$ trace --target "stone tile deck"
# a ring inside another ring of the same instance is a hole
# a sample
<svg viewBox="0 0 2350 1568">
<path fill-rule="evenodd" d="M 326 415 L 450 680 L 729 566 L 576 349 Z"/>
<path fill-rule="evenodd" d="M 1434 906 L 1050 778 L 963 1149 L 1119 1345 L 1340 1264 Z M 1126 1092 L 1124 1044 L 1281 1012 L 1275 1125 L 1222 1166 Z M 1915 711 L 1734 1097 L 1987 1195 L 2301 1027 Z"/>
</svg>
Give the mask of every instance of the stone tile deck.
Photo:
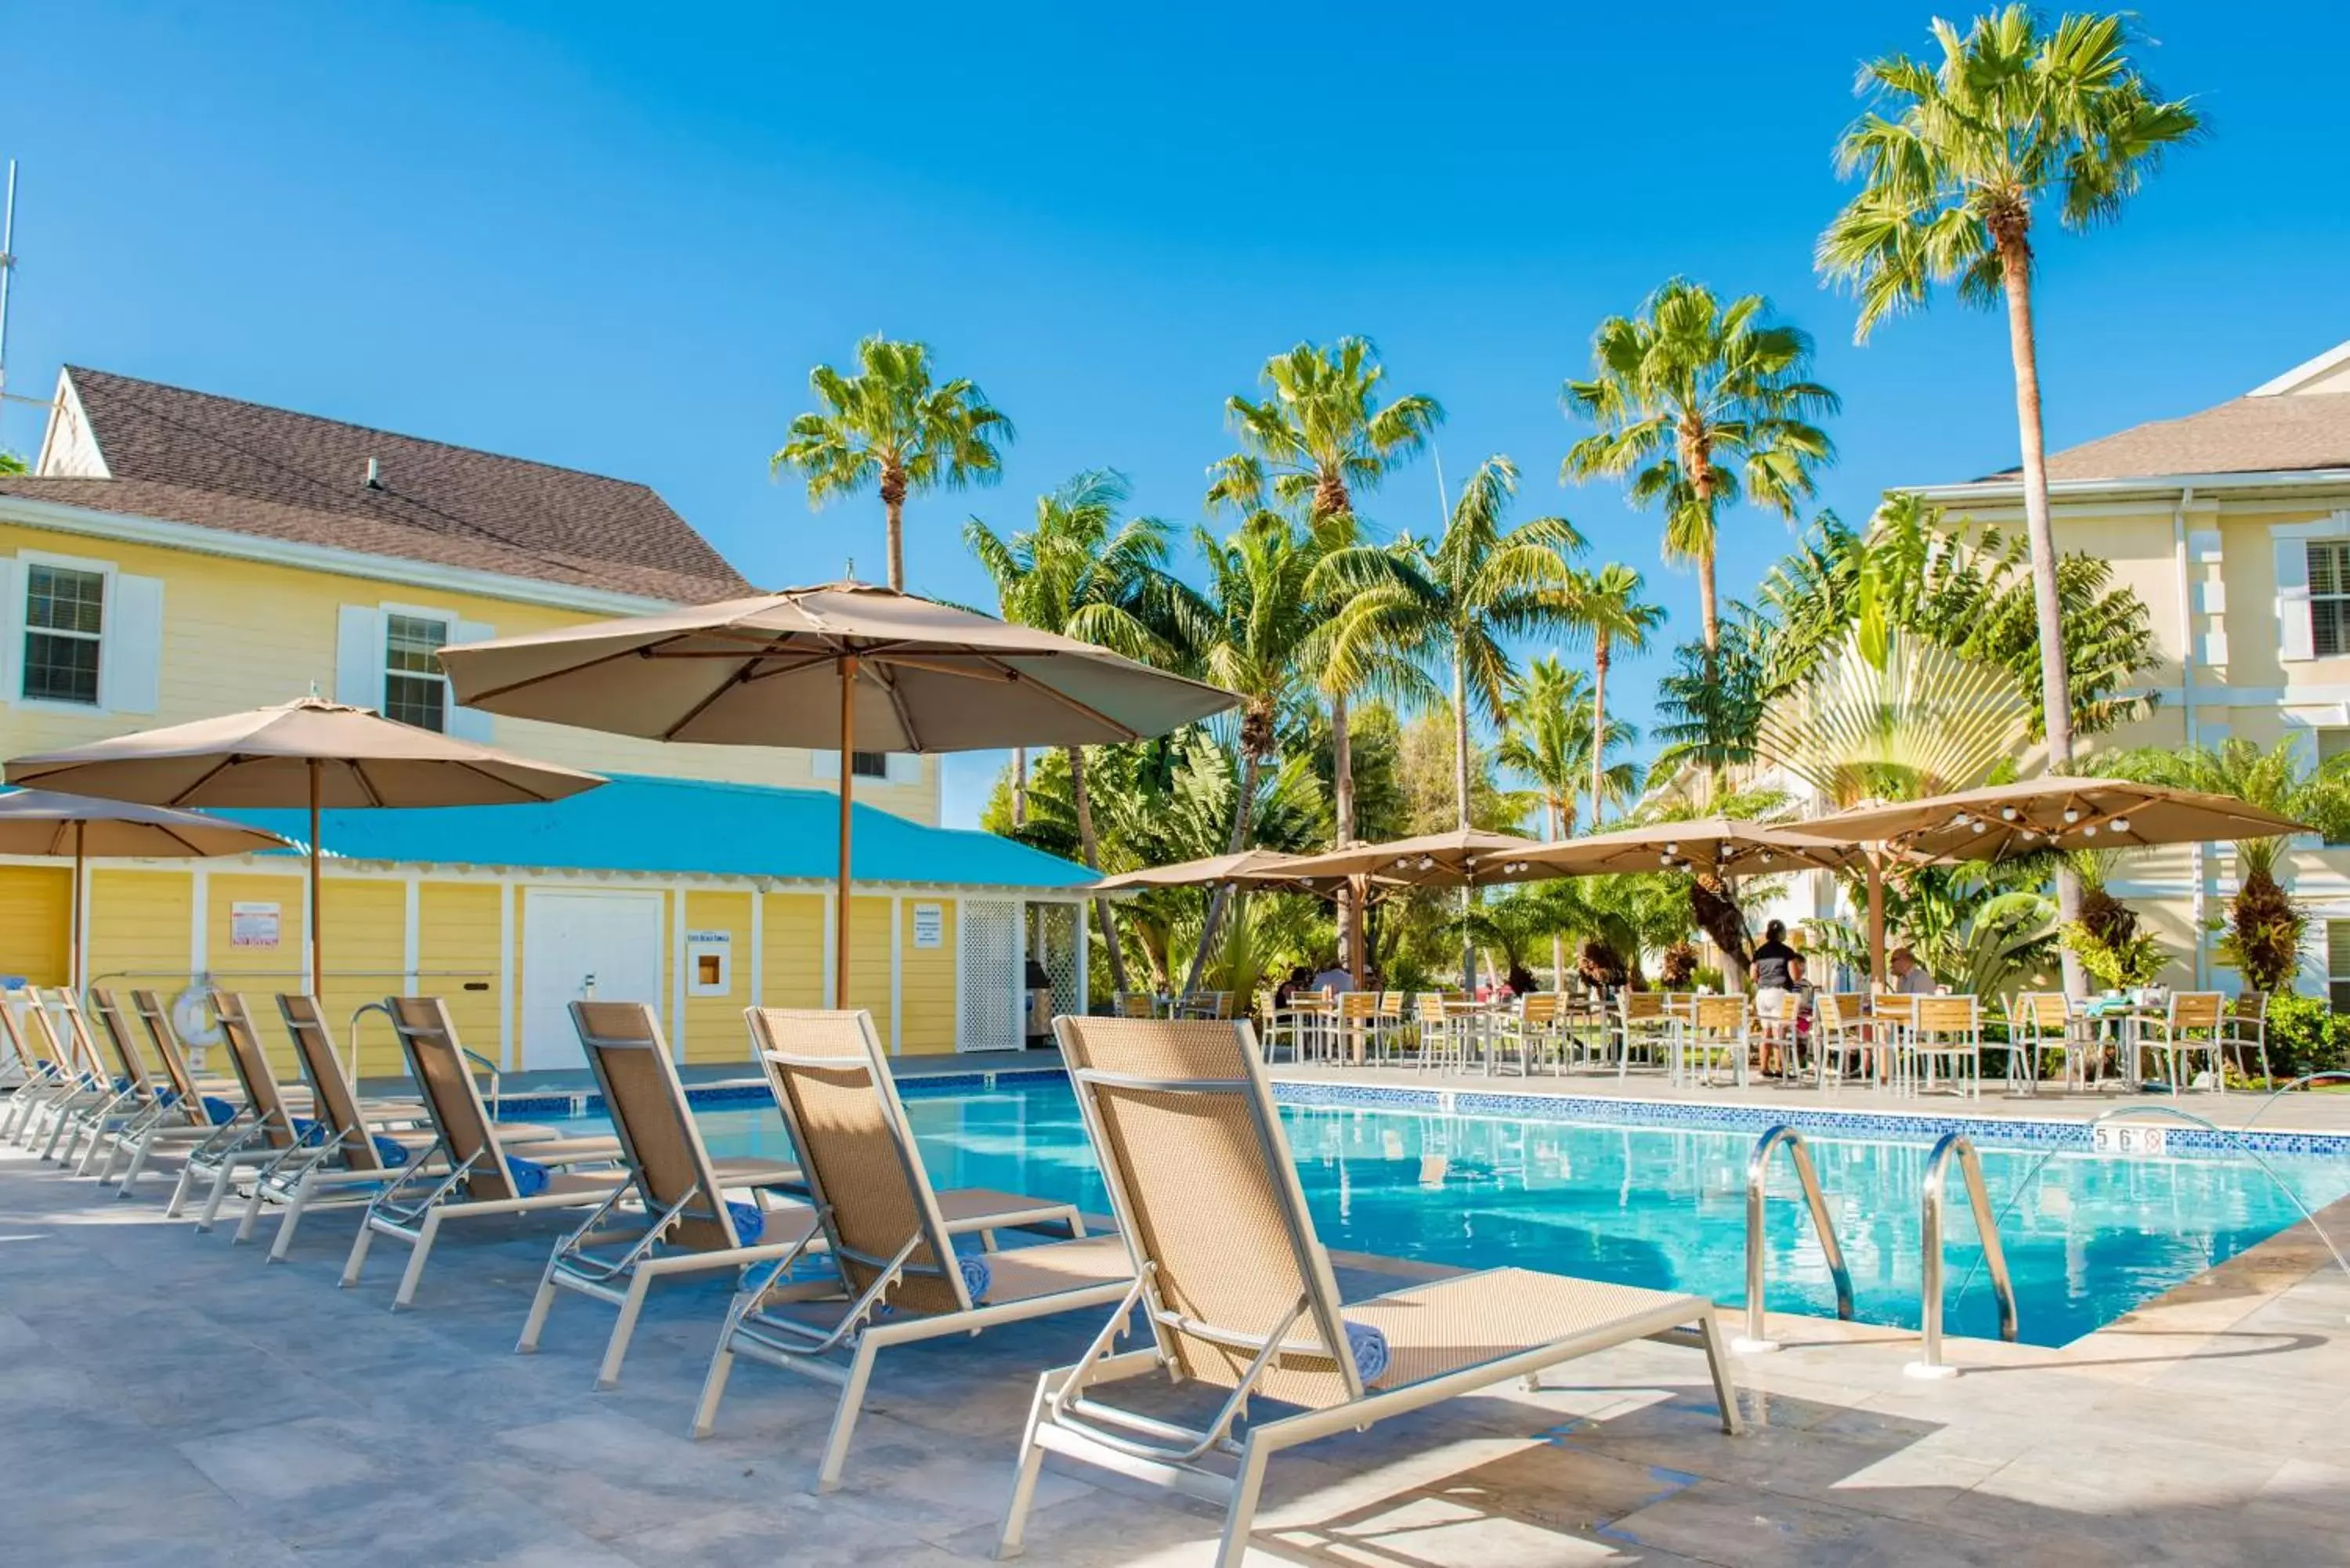
<svg viewBox="0 0 2350 1568">
<path fill-rule="evenodd" d="M 348 1212 L 309 1219 L 286 1266 L 161 1217 L 160 1195 L 121 1200 L 14 1152 L 0 1158 L 0 1562 L 48 1568 L 522 1565 L 861 1564 L 931 1568 L 986 1558 L 1035 1371 L 1072 1357 L 1095 1324 L 1074 1320 L 893 1354 L 882 1366 L 843 1491 L 808 1494 L 829 1391 L 752 1365 L 740 1366 L 711 1441 L 683 1436 L 724 1286 L 679 1287 L 656 1296 L 618 1390 L 589 1389 L 609 1314 L 567 1296 L 536 1358 L 511 1351 L 552 1227 L 459 1227 L 437 1251 L 416 1311 L 390 1314 L 390 1266 L 348 1292 L 334 1282 L 355 1222 Z M 1574 1365 L 1544 1393 L 1498 1392 L 1323 1442 L 1275 1460 L 1251 1563 L 1472 1568 L 1476 1565 L 2068 1564 L 2349 1563 L 2350 1289 L 2305 1229 L 2287 1233 L 2064 1351 L 1952 1341 L 1966 1376 L 1931 1385 L 1904 1378 L 1910 1335 L 1792 1317 L 1773 1322 L 1788 1349 L 1743 1363 L 1751 1436 L 1722 1437 L 1695 1352 L 1644 1344 Z M 1221 1514 L 1150 1491 L 1048 1469 L 1026 1562 L 1166 1567 L 1206 1562 Z M 1349 1295 L 1386 1282 L 1342 1268 Z"/>
</svg>

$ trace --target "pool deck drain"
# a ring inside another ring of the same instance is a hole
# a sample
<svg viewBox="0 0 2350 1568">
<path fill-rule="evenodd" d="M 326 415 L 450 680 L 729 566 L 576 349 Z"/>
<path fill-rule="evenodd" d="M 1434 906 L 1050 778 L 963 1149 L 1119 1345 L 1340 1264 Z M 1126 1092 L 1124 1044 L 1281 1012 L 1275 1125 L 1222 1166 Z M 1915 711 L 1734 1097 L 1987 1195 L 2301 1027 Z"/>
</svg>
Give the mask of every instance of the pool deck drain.
<svg viewBox="0 0 2350 1568">
<path fill-rule="evenodd" d="M 343 1292 L 333 1282 L 353 1218 L 331 1213 L 308 1221 L 288 1266 L 163 1218 L 155 1195 L 122 1201 L 16 1153 L 0 1158 L 0 1453 L 17 1483 L 0 1523 L 0 1560 L 50 1565 L 572 1565 L 886 1563 L 916 1568 L 986 1560 L 1035 1368 L 1071 1359 L 1095 1324 L 1075 1319 L 916 1350 L 881 1372 L 844 1491 L 808 1495 L 827 1391 L 778 1375 L 739 1372 L 715 1438 L 694 1445 L 682 1433 L 724 1297 L 723 1286 L 657 1294 L 619 1389 L 588 1388 L 608 1316 L 575 1303 L 557 1310 L 539 1356 L 510 1350 L 552 1232 L 545 1226 L 444 1241 L 414 1314 L 389 1314 L 389 1278 Z M 1950 1341 L 1964 1376 L 1942 1385 L 1904 1379 L 1914 1334 L 1774 1315 L 1782 1353 L 1742 1362 L 1751 1436 L 1722 1438 L 1693 1352 L 1642 1344 L 1573 1365 L 1543 1394 L 1493 1393 L 1309 1447 L 1275 1462 L 1250 1562 L 1473 1568 L 1482 1564 L 2131 1563 L 2313 1564 L 2350 1563 L 2350 1477 L 2339 1439 L 2350 1414 L 2350 1286 L 2299 1226 L 2063 1350 Z M 1048 1471 L 1024 1562 L 1169 1568 L 1206 1562 L 1220 1521 L 1213 1510 Z M 1342 1263 L 1342 1288 L 1355 1296 L 1386 1282 Z"/>
</svg>

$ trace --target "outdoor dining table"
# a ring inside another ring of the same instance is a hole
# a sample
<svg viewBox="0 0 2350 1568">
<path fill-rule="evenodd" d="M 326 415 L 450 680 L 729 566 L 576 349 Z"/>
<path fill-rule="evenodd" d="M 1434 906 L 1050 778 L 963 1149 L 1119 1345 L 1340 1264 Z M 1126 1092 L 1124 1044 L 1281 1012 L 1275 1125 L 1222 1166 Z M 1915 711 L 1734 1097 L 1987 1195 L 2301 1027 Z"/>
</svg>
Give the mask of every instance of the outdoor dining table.
<svg viewBox="0 0 2350 1568">
<path fill-rule="evenodd" d="M 2141 1043 L 2146 1023 L 2165 1018 L 2165 1009 L 2137 998 L 2098 996 L 2077 1002 L 2077 1016 L 2101 1048 L 2096 1053 L 2096 1086 L 2101 1093 L 2116 1078 L 2125 1089 L 2134 1089 L 2138 1082 Z M 2110 1051 L 2116 1059 L 2109 1064 L 2105 1059 Z"/>
</svg>

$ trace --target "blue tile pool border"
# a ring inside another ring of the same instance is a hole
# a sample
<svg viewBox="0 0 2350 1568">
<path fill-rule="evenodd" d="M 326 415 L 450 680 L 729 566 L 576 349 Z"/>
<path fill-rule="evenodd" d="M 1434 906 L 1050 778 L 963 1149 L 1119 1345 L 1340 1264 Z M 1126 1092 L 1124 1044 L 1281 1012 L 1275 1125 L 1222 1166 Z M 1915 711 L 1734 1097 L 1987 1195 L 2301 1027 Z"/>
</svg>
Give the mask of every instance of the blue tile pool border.
<svg viewBox="0 0 2350 1568">
<path fill-rule="evenodd" d="M 1931 1140 L 1955 1130 L 1985 1146 L 2055 1149 L 2087 1149 L 2093 1118 L 2007 1117 L 1967 1112 L 1915 1112 L 1782 1106 L 1723 1105 L 1564 1094 L 1528 1094 L 1468 1087 L 1432 1087 L 1274 1079 L 1275 1101 L 1302 1107 L 1399 1111 L 1485 1118 L 1756 1133 L 1782 1124 L 1823 1137 Z M 2168 1127 L 2168 1144 L 2175 1151 L 2350 1158 L 2350 1132 L 2210 1129 L 2150 1113 L 2131 1120 Z M 1058 1066 L 911 1075 L 898 1079 L 899 1096 L 912 1100 L 1066 1078 Z M 602 1096 L 589 1091 L 508 1096 L 498 1102 L 501 1116 L 582 1116 L 603 1111 Z M 770 1096 L 764 1084 L 740 1082 L 688 1087 L 690 1104 L 712 1109 L 765 1104 Z M 2113 1103 L 2111 1108 L 2164 1106 L 2171 1102 L 2149 1097 Z"/>
</svg>

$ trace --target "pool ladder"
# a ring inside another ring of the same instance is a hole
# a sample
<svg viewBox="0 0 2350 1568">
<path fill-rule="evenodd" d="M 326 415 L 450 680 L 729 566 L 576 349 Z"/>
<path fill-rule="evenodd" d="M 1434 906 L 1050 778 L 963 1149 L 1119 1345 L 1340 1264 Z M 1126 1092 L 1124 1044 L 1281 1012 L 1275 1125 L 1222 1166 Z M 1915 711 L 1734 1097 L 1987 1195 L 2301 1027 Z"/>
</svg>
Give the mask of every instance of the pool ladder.
<svg viewBox="0 0 2350 1568">
<path fill-rule="evenodd" d="M 1815 1228 L 1834 1282 L 1838 1319 L 1850 1320 L 1855 1315 L 1854 1298 L 1849 1272 L 1823 1196 L 1805 1140 L 1794 1127 L 1780 1124 L 1764 1132 L 1749 1158 L 1746 1179 L 1746 1334 L 1733 1341 L 1733 1348 L 1747 1355 L 1776 1351 L 1778 1345 L 1767 1337 L 1765 1321 L 1765 1248 L 1766 1180 L 1772 1155 L 1777 1148 L 1785 1147 Z"/>
<path fill-rule="evenodd" d="M 1935 1146 L 1927 1166 L 1922 1189 L 1921 1234 L 1923 1270 L 1921 1295 L 1922 1357 L 1904 1367 L 1906 1375 L 1920 1378 L 1955 1377 L 1959 1369 L 1942 1359 L 1945 1203 L 1948 1169 L 1955 1163 L 1964 1179 L 1998 1307 L 2000 1338 L 2012 1343 L 2019 1336 L 2015 1297 L 1996 1221 L 1984 1185 L 1980 1159 L 1970 1141 L 1959 1132 L 1946 1134 Z"/>
</svg>

